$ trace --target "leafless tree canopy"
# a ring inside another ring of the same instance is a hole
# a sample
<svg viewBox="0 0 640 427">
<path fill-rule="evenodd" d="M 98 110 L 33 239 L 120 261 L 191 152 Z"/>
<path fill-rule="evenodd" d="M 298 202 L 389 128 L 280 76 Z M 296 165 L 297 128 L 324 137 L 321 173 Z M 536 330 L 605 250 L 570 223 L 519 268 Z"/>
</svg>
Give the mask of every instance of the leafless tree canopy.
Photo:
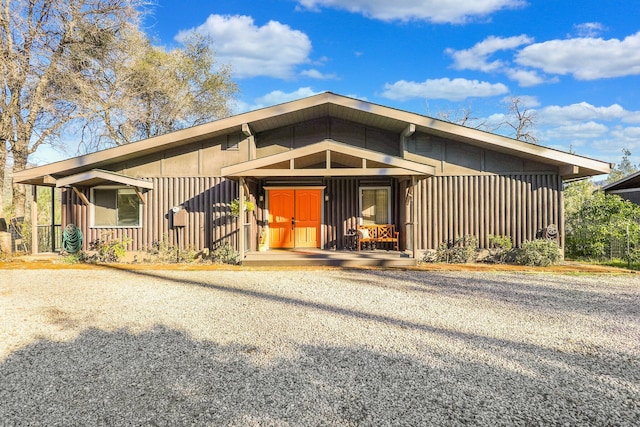
<svg viewBox="0 0 640 427">
<path fill-rule="evenodd" d="M 517 96 L 511 96 L 508 106 L 509 112 L 510 114 L 504 124 L 514 130 L 514 138 L 521 141 L 537 144 L 538 140 L 533 131 L 535 127 L 536 120 L 536 116 L 535 112 L 525 106 L 521 98 Z"/>
</svg>

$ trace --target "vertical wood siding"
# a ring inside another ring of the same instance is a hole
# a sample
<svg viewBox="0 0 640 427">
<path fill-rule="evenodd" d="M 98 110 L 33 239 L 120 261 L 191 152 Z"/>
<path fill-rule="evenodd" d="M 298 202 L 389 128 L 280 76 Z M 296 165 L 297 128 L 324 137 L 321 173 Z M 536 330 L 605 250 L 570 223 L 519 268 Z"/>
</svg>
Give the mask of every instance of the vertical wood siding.
<svg viewBox="0 0 640 427">
<path fill-rule="evenodd" d="M 564 239 L 562 182 L 557 175 L 525 174 L 504 176 L 444 176 L 427 178 L 419 181 L 414 199 L 418 205 L 418 249 L 436 249 L 440 243 L 467 235 L 477 236 L 481 248 L 488 248 L 488 234 L 511 236 L 514 245 L 519 246 L 526 240 L 534 239 L 537 231 L 551 224 L 558 225 L 561 247 Z M 153 178 L 154 189 L 145 193 L 142 217 L 143 228 L 90 228 L 90 210 L 71 189 L 63 192 L 63 225 L 74 223 L 84 232 L 84 247 L 106 234 L 113 238 L 131 237 L 128 250 L 142 250 L 163 239 L 172 244 L 180 243 L 185 248 L 214 248 L 225 241 L 238 248 L 237 220 L 230 215 L 229 203 L 238 196 L 238 186 L 236 182 L 217 177 L 174 177 L 170 178 Z M 406 182 L 390 180 L 382 184 L 360 178 L 332 178 L 325 181 L 329 200 L 324 203 L 324 234 L 325 248 L 344 249 L 344 236 L 348 230 L 357 227 L 359 212 L 359 187 L 369 185 L 391 185 L 392 217 L 398 230 L 403 231 L 410 214 L 406 208 Z M 171 207 L 183 205 L 188 212 L 188 225 L 183 229 L 171 227 Z M 260 205 L 256 214 L 259 222 L 254 224 L 255 236 L 251 236 L 251 248 L 255 250 L 255 241 L 261 229 L 255 226 L 264 220 Z M 251 191 L 257 194 L 258 184 L 251 184 Z M 90 199 L 90 189 L 84 189 L 83 193 Z"/>
<path fill-rule="evenodd" d="M 94 228 L 90 227 L 90 207 L 84 204 L 72 190 L 65 190 L 63 197 L 63 225 L 73 223 L 80 227 L 84 235 L 84 250 L 88 248 L 89 242 L 105 237 L 121 239 L 126 236 L 132 240 L 127 250 L 143 250 L 150 247 L 153 243 L 164 239 L 171 244 L 179 244 L 185 248 L 201 249 L 206 247 L 213 248 L 220 244 L 227 242 L 237 248 L 237 220 L 230 215 L 229 205 L 232 200 L 238 197 L 237 183 L 223 178 L 205 177 L 173 177 L 169 178 L 153 178 L 154 189 L 143 194 L 145 203 L 142 208 L 142 227 L 106 227 Z M 171 227 L 171 208 L 180 204 L 188 211 L 188 224 L 184 229 Z M 91 191 L 84 188 L 83 193 L 89 200 Z"/>
<path fill-rule="evenodd" d="M 535 239 L 537 231 L 551 224 L 558 226 L 562 247 L 564 238 L 562 182 L 557 175 L 539 175 L 482 176 L 452 176 L 432 177 L 420 181 L 417 186 L 418 218 L 419 236 L 418 247 L 422 249 L 436 249 L 440 243 L 468 235 L 477 236 L 480 248 L 487 248 L 489 234 L 510 236 L 515 246 L 520 246 L 524 241 Z"/>
<path fill-rule="evenodd" d="M 396 225 L 396 229 L 401 230 L 401 224 L 404 220 L 404 205 L 404 193 L 400 184 L 394 179 L 389 179 L 382 181 L 378 179 L 348 178 L 334 178 L 326 180 L 326 193 L 330 198 L 325 204 L 325 225 L 324 230 L 325 236 L 325 248 L 344 249 L 344 237 L 348 230 L 357 228 L 360 211 L 360 187 L 375 186 L 391 186 L 391 218 Z"/>
<path fill-rule="evenodd" d="M 352 178 L 344 179 L 331 179 L 327 180 L 326 193 L 330 198 L 325 204 L 325 247 L 330 248 L 343 249 L 344 245 L 344 236 L 349 229 L 355 229 L 357 226 L 359 206 L 359 186 L 358 179 Z"/>
</svg>

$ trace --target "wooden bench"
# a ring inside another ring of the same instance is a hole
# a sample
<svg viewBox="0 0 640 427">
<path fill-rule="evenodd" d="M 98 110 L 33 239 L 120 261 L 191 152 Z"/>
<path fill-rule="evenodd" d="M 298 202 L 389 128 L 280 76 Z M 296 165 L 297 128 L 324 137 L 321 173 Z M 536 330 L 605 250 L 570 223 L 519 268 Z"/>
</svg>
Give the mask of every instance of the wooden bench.
<svg viewBox="0 0 640 427">
<path fill-rule="evenodd" d="M 357 244 L 359 252 L 362 248 L 362 245 L 366 243 L 391 243 L 394 250 L 398 251 L 399 247 L 398 243 L 399 239 L 399 232 L 395 230 L 395 224 L 376 224 L 374 225 L 359 225 L 357 229 L 358 239 Z"/>
</svg>

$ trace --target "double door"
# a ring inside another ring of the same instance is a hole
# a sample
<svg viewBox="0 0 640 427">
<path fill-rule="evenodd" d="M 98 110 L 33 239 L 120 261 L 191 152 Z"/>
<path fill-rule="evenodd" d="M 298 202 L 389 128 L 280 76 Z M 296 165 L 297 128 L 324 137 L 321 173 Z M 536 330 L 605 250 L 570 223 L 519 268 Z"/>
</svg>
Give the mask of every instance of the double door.
<svg viewBox="0 0 640 427">
<path fill-rule="evenodd" d="M 321 243 L 320 235 L 321 225 L 321 189 L 274 189 L 268 190 L 269 232 L 269 248 L 319 248 Z"/>
</svg>

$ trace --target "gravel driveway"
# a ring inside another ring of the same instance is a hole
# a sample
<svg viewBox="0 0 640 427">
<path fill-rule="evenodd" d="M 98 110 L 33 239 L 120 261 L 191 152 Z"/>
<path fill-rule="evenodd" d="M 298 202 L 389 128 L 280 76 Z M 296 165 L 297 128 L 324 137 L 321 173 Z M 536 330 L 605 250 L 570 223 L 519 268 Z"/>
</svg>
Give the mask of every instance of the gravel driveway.
<svg viewBox="0 0 640 427">
<path fill-rule="evenodd" d="M 0 425 L 164 425 L 598 425 L 640 425 L 640 276 L 578 276 L 543 274 L 406 272 L 385 270 L 221 271 L 103 270 L 0 270 Z"/>
</svg>

